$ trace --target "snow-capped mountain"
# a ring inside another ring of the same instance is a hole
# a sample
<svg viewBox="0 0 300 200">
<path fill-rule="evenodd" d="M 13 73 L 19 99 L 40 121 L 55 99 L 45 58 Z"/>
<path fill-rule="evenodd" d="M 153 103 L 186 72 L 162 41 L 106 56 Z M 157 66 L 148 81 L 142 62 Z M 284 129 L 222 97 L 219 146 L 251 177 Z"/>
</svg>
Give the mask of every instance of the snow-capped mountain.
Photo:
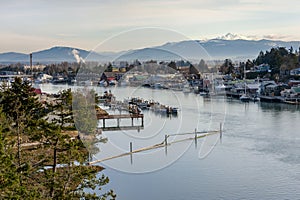
<svg viewBox="0 0 300 200">
<path fill-rule="evenodd" d="M 220 36 L 214 39 L 221 40 L 257 40 L 257 37 L 253 36 L 247 36 L 238 34 L 228 33 L 227 34 Z"/>
</svg>

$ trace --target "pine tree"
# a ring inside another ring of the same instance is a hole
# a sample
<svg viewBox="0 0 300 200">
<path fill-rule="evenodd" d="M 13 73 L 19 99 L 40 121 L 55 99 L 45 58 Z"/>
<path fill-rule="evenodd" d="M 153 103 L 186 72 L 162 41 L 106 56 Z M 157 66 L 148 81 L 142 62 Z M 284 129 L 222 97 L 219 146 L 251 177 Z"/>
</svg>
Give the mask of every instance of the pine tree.
<svg viewBox="0 0 300 200">
<path fill-rule="evenodd" d="M 56 104 L 53 106 L 54 112 L 54 114 L 58 117 L 53 119 L 53 122 L 55 122 L 59 125 L 61 129 L 70 128 L 74 127 L 73 113 L 72 110 L 72 94 L 71 89 L 66 89 L 68 90 L 63 90 L 59 92 L 59 96 L 56 100 Z"/>
<path fill-rule="evenodd" d="M 99 188 L 108 183 L 109 179 L 105 176 L 97 177 L 98 172 L 103 168 L 99 167 L 85 165 L 88 155 L 86 148 L 81 141 L 61 131 L 61 127 L 67 122 L 65 117 L 63 123 L 49 122 L 46 117 L 47 113 L 45 108 L 38 100 L 31 85 L 17 78 L 10 88 L 2 88 L 0 95 L 0 104 L 3 108 L 0 112 L 0 173 L 0 199 L 98 199 L 115 198 L 113 191 L 108 191 L 101 194 L 95 194 L 85 193 L 83 189 L 90 188 Z M 61 97 L 60 101 L 64 112 L 69 113 L 72 111 L 70 104 L 71 95 L 70 91 L 65 91 Z M 96 108 L 93 103 L 89 108 Z M 25 148 L 24 143 L 26 139 L 27 147 Z M 46 166 L 51 166 L 51 168 L 46 168 Z"/>
</svg>

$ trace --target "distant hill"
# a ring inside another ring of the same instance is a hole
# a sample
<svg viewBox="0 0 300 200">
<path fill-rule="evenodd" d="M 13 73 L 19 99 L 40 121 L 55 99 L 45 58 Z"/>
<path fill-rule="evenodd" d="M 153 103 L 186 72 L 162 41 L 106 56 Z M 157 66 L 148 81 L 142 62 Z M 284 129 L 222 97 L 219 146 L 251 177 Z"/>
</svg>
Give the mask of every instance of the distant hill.
<svg viewBox="0 0 300 200">
<path fill-rule="evenodd" d="M 52 48 L 40 51 L 35 52 L 31 53 L 33 54 L 33 62 L 35 63 L 39 62 L 40 63 L 52 63 L 65 62 L 63 61 L 70 62 L 77 62 L 77 59 L 81 57 L 83 59 L 85 59 L 88 55 L 90 60 L 91 59 L 96 60 L 101 60 L 105 59 L 105 56 L 103 56 L 97 53 L 88 51 L 81 49 L 69 47 L 64 47 L 58 46 Z M 15 63 L 19 62 L 24 63 L 29 63 L 29 54 L 26 54 L 11 52 L 7 53 L 4 53 L 0 54 L 0 62 L 3 63 Z"/>
<path fill-rule="evenodd" d="M 34 61 L 39 62 L 54 62 L 52 61 L 59 62 L 65 61 L 70 62 L 76 62 L 76 60 L 73 53 L 71 52 L 74 50 L 76 50 L 81 57 L 86 57 L 89 53 L 89 52 L 85 50 L 67 47 L 54 47 L 52 48 L 36 52 L 33 53 L 33 57 Z"/>
<path fill-rule="evenodd" d="M 183 59 L 180 56 L 173 52 L 158 48 L 143 48 L 145 49 L 141 49 L 130 51 L 129 51 L 118 57 L 115 60 L 119 61 L 126 60 L 132 61 L 137 59 L 142 61 L 151 60 L 157 60 L 162 61 L 162 60 L 166 61 L 179 60 Z"/>
<path fill-rule="evenodd" d="M 233 60 L 238 60 L 253 59 L 257 57 L 260 51 L 265 51 L 269 50 L 273 47 L 285 47 L 289 49 L 291 46 L 295 49 L 298 49 L 300 45 L 299 41 L 286 42 L 282 41 L 262 40 L 231 39 L 213 39 L 209 40 L 190 40 L 177 42 L 167 43 L 159 46 L 128 51 L 118 58 L 118 60 L 127 60 L 131 61 L 137 59 L 142 61 L 145 60 L 171 60 L 186 59 L 190 61 L 198 62 L 202 59 L 207 60 L 217 60 L 229 58 Z M 227 34 L 232 38 L 233 36 Z"/>
<path fill-rule="evenodd" d="M 277 41 L 262 39 L 264 40 L 255 40 L 246 38 L 231 34 L 224 35 L 226 36 L 208 40 L 190 40 L 168 43 L 158 46 L 113 53 L 98 53 L 70 47 L 55 47 L 41 51 L 33 52 L 33 60 L 35 64 L 36 62 L 43 63 L 54 63 L 66 61 L 69 62 L 73 62 L 80 61 L 80 59 L 86 59 L 90 61 L 98 61 L 105 62 L 117 60 L 121 60 L 132 61 L 137 59 L 142 61 L 147 60 L 173 60 L 186 59 L 190 61 L 198 62 L 200 59 L 209 60 L 222 60 L 226 58 L 229 58 L 233 60 L 243 60 L 256 58 L 260 51 L 264 51 L 269 50 L 273 47 L 285 47 L 288 49 L 292 46 L 293 48 L 298 50 L 300 45 L 300 41 L 292 41 L 288 42 L 282 41 Z M 20 53 L 11 52 L 0 54 L 0 63 L 14 63 L 18 62 L 25 63 L 29 63 L 29 55 Z"/>
<path fill-rule="evenodd" d="M 21 53 L 11 52 L 6 52 L 8 53 L 4 53 L 0 54 L 0 62 L 3 63 L 17 62 L 22 62 L 26 60 L 26 59 L 29 60 L 29 55 Z"/>
<path fill-rule="evenodd" d="M 205 41 L 197 40 L 199 41 L 185 41 L 173 43 L 168 43 L 156 48 L 160 48 L 172 52 L 176 52 L 180 55 L 186 56 L 189 59 L 197 59 L 201 58 L 208 59 L 208 58 L 215 59 L 221 59 L 230 58 L 234 60 L 238 60 L 253 59 L 257 57 L 260 51 L 264 51 L 269 50 L 273 47 L 283 47 L 290 48 L 291 46 L 295 49 L 298 49 L 300 45 L 299 41 L 286 42 L 282 41 L 262 40 L 248 40 L 240 39 L 234 40 L 214 39 L 209 40 Z M 203 50 L 200 49 L 203 48 Z"/>
</svg>

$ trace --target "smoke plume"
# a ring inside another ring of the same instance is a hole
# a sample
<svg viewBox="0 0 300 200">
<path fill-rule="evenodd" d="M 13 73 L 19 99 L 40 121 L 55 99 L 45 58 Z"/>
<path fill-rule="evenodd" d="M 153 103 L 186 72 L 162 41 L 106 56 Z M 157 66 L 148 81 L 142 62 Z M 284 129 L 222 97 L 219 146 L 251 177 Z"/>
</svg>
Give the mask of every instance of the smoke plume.
<svg viewBox="0 0 300 200">
<path fill-rule="evenodd" d="M 73 49 L 72 52 L 73 55 L 77 62 L 78 63 L 82 63 L 80 62 L 85 63 L 85 61 L 81 56 L 80 58 L 79 51 L 75 49 Z"/>
</svg>

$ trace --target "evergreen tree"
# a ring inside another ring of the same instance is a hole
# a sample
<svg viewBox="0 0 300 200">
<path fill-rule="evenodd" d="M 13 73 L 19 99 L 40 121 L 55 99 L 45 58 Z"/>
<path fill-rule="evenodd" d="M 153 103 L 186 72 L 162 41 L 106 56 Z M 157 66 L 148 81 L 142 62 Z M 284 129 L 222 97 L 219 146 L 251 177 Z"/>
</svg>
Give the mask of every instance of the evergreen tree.
<svg viewBox="0 0 300 200">
<path fill-rule="evenodd" d="M 208 66 L 203 59 L 201 59 L 198 65 L 198 68 L 200 72 L 208 72 L 209 71 Z"/>
<path fill-rule="evenodd" d="M 27 163 L 22 166 L 19 166 L 18 161 L 16 157 L 14 151 L 14 147 L 15 141 L 10 125 L 11 123 L 2 111 L 2 109 L 0 106 L 0 199 L 36 199 L 40 198 L 39 192 L 36 188 L 32 187 L 27 187 L 27 180 L 23 178 L 29 173 L 30 169 Z"/>
<path fill-rule="evenodd" d="M 56 104 L 53 106 L 54 112 L 54 114 L 58 117 L 53 119 L 53 122 L 56 122 L 60 127 L 62 129 L 69 127 L 70 128 L 74 127 L 73 113 L 72 110 L 72 94 L 71 89 L 67 89 L 59 92 L 59 96 L 56 100 Z"/>
<path fill-rule="evenodd" d="M 0 112 L 0 195 L 0 199 L 104 199 L 108 198 L 115 199 L 115 194 L 111 191 L 104 192 L 103 194 L 95 194 L 85 193 L 84 189 L 90 188 L 92 189 L 99 188 L 108 183 L 109 179 L 104 176 L 96 177 L 97 173 L 101 170 L 101 167 L 91 166 L 85 165 L 87 158 L 87 152 L 81 141 L 68 134 L 61 131 L 61 124 L 54 122 L 49 122 L 46 117 L 47 113 L 45 108 L 38 100 L 31 85 L 17 78 L 10 88 L 2 88 L 0 95 L 0 104 L 3 108 Z M 61 105 L 66 113 L 71 112 L 70 101 L 71 98 L 70 91 L 62 92 L 60 100 Z M 52 166 L 50 169 L 45 166 Z M 91 107 L 95 108 L 94 103 Z"/>
</svg>

